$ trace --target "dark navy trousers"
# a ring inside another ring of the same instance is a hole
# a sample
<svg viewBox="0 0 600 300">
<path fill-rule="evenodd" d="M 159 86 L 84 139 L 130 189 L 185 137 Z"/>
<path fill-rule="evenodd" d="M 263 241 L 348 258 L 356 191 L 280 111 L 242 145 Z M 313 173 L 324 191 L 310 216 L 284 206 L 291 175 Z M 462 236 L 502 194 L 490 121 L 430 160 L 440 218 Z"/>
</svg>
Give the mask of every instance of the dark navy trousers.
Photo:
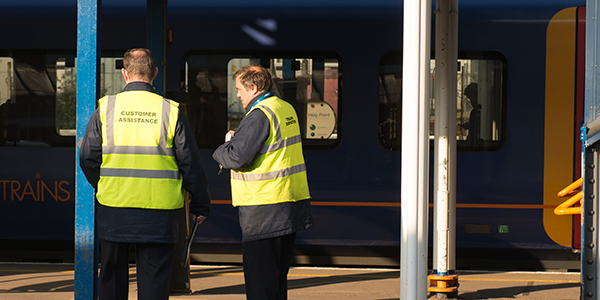
<svg viewBox="0 0 600 300">
<path fill-rule="evenodd" d="M 291 262 L 295 243 L 296 233 L 292 234 L 243 243 L 243 264 L 246 293 L 247 300 L 283 300 L 287 299 L 287 276 Z"/>
<path fill-rule="evenodd" d="M 136 249 L 137 284 L 138 288 L 138 299 L 143 300 L 165 300 L 169 298 L 170 280 L 170 276 L 172 267 L 174 250 L 174 244 L 146 243 L 135 243 Z M 104 240 L 100 240 L 100 252 L 101 266 L 98 284 L 98 294 L 100 300 L 124 300 L 128 299 L 129 286 L 129 249 L 132 244 L 128 243 L 112 242 Z"/>
</svg>

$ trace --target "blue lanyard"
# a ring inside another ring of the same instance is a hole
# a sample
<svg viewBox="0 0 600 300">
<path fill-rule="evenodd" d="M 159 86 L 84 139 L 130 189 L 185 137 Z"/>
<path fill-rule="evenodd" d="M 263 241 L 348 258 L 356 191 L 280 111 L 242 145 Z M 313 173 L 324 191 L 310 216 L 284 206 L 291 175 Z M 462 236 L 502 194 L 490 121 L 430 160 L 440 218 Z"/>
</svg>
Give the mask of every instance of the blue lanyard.
<svg viewBox="0 0 600 300">
<path fill-rule="evenodd" d="M 258 103 L 267 98 L 273 96 L 273 93 L 272 92 L 268 92 L 262 96 L 252 105 L 250 110 L 252 110 Z"/>
</svg>

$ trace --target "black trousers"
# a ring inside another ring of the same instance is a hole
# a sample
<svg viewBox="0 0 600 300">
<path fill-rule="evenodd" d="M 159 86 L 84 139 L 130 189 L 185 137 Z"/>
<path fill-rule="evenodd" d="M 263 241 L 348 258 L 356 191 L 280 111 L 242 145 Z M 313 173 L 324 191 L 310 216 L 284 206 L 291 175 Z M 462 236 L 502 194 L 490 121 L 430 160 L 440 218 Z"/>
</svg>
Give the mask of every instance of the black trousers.
<svg viewBox="0 0 600 300">
<path fill-rule="evenodd" d="M 296 232 L 288 235 L 265 239 L 243 243 L 243 264 L 246 293 L 247 300 L 283 300 L 287 299 L 287 276 L 290 266 L 292 258 L 296 235 Z"/>
<path fill-rule="evenodd" d="M 143 300 L 164 300 L 169 298 L 170 277 L 173 260 L 174 244 L 144 243 L 136 243 L 136 259 L 138 294 L 138 299 Z M 123 243 L 100 240 L 100 244 L 101 268 L 98 283 L 98 294 L 100 300 L 124 300 L 128 299 L 129 286 L 129 273 L 128 254 L 131 243 Z"/>
</svg>

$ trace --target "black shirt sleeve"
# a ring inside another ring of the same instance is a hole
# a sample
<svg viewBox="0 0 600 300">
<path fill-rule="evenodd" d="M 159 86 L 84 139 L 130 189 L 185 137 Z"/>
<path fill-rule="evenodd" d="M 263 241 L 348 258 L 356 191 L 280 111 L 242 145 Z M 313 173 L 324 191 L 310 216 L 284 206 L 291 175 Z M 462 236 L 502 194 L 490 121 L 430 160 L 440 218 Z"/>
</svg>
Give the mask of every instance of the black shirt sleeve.
<svg viewBox="0 0 600 300">
<path fill-rule="evenodd" d="M 252 165 L 254 160 L 270 133 L 270 124 L 269 120 L 263 111 L 259 109 L 255 109 L 243 118 L 232 139 L 218 147 L 213 154 L 213 159 L 219 163 L 224 168 L 237 170 L 241 170 Z"/>
<path fill-rule="evenodd" d="M 173 144 L 178 164 L 179 169 L 183 177 L 183 188 L 191 194 L 190 212 L 196 216 L 201 215 L 207 217 L 210 213 L 210 196 L 208 188 L 208 181 L 202 164 L 198 147 L 189 122 L 181 109 L 176 128 Z"/>
<path fill-rule="evenodd" d="M 96 110 L 90 118 L 83 138 L 80 147 L 79 158 L 80 166 L 89 183 L 96 189 L 100 178 L 100 167 L 102 163 L 102 132 L 98 109 Z"/>
</svg>

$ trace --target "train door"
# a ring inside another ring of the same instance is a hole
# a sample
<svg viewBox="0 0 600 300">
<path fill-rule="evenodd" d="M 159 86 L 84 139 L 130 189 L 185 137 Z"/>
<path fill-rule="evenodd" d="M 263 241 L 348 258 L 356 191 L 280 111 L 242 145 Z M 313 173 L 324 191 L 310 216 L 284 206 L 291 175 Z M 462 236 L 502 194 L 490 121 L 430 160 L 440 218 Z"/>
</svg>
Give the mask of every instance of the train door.
<svg viewBox="0 0 600 300">
<path fill-rule="evenodd" d="M 585 7 L 571 7 L 558 12 L 550 21 L 547 31 L 546 58 L 545 132 L 544 141 L 544 227 L 548 236 L 560 245 L 579 249 L 581 245 L 581 220 L 580 215 L 559 216 L 554 214 L 554 207 L 566 200 L 557 196 L 559 191 L 574 181 L 581 177 L 581 143 L 579 139 L 579 129 L 583 114 L 585 39 Z"/>
</svg>

